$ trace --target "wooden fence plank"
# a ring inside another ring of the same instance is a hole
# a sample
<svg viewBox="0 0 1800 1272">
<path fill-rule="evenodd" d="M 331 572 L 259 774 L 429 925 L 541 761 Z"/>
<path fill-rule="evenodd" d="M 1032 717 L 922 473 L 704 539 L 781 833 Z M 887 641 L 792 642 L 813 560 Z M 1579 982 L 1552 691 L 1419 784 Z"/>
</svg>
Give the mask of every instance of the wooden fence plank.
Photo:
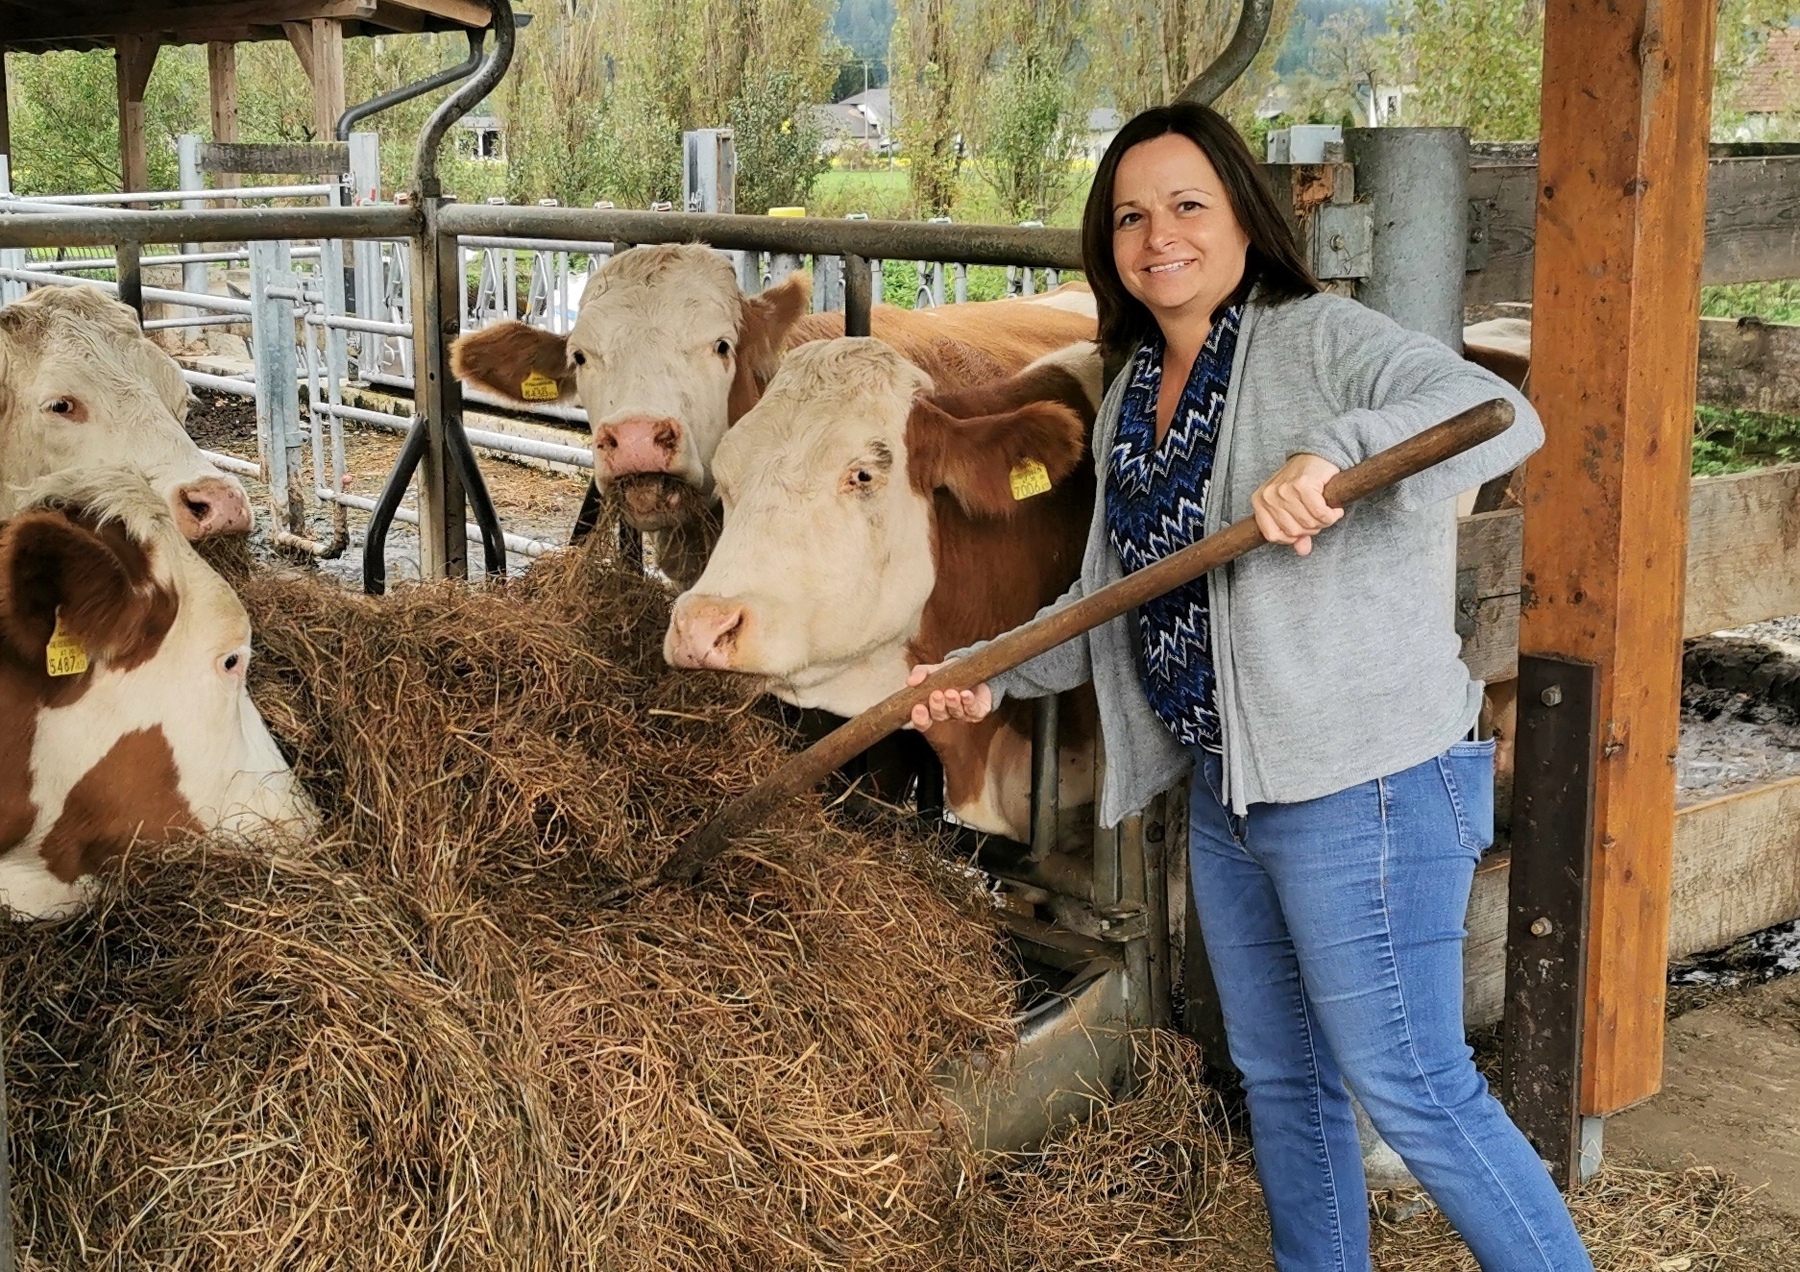
<svg viewBox="0 0 1800 1272">
<path fill-rule="evenodd" d="M 1718 949 L 1750 934 L 1800 917 L 1800 778 L 1793 778 L 1680 809 L 1676 814 L 1668 947 L 1671 960 Z M 1476 875 L 1466 919 L 1468 938 L 1465 948 L 1465 1021 L 1473 1029 L 1499 1021 L 1503 1007 L 1506 904 L 1510 865 L 1504 851 L 1485 860 Z"/>
<path fill-rule="evenodd" d="M 1712 284 L 1800 277 L 1800 155 L 1774 155 L 1711 159 L 1708 169 L 1705 251 L 1701 281 Z M 1485 267 L 1466 276 L 1465 299 L 1471 305 L 1531 299 L 1536 207 L 1537 170 L 1534 163 L 1473 164 L 1470 176 L 1470 198 L 1483 204 Z"/>
<path fill-rule="evenodd" d="M 1683 635 L 1688 637 L 1800 612 L 1800 465 L 1788 465 L 1755 472 L 1695 479 L 1690 507 L 1690 535 Z"/>
<path fill-rule="evenodd" d="M 1800 326 L 1745 320 L 1703 318 L 1701 324 L 1698 395 L 1703 404 L 1781 414 L 1800 414 Z"/>
<path fill-rule="evenodd" d="M 1800 465 L 1787 465 L 1744 473 L 1701 478 L 1692 480 L 1683 637 L 1691 637 L 1800 612 Z M 1476 630 L 1464 642 L 1463 657 L 1476 677 L 1488 681 L 1512 678 L 1516 667 L 1520 582 L 1521 510 L 1509 509 L 1460 519 L 1457 569 L 1476 572 Z"/>
<path fill-rule="evenodd" d="M 201 145 L 200 168 L 205 173 L 253 173 L 269 175 L 309 176 L 334 176 L 349 170 L 348 145 L 340 142 L 271 144 L 208 142 Z"/>
</svg>

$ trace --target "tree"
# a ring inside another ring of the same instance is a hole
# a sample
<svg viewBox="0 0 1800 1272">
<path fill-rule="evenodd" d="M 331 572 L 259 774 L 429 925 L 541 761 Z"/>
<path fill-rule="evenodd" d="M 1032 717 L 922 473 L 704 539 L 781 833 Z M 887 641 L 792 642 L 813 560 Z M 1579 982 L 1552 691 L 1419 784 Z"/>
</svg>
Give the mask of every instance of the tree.
<svg viewBox="0 0 1800 1272">
<path fill-rule="evenodd" d="M 1080 0 L 1014 0 L 990 5 L 985 15 L 992 28 L 986 42 L 995 47 L 992 66 L 975 93 L 971 132 L 979 161 L 975 170 L 996 195 L 1004 214 L 1021 219 L 1046 217 L 1065 200 L 1074 183 L 1070 165 L 1079 146 L 1090 100 L 1075 62 L 1086 22 Z"/>
<path fill-rule="evenodd" d="M 1402 0 L 1395 13 L 1397 61 L 1416 76 L 1417 92 L 1407 101 L 1408 124 L 1469 127 L 1473 138 L 1485 140 L 1528 140 L 1538 136 L 1543 26 L 1543 0 Z"/>
<path fill-rule="evenodd" d="M 823 129 L 815 113 L 810 110 L 791 70 L 776 67 L 752 73 L 742 82 L 727 116 L 734 130 L 737 169 L 736 208 L 741 213 L 762 214 L 771 207 L 804 204 L 817 177 L 829 166 L 822 151 Z"/>
<path fill-rule="evenodd" d="M 920 215 L 946 215 L 954 205 L 964 154 L 963 136 L 978 75 L 985 67 L 988 51 L 982 46 L 979 7 L 975 0 L 900 0 L 890 48 L 895 128 L 907 163 L 913 204 Z"/>
</svg>

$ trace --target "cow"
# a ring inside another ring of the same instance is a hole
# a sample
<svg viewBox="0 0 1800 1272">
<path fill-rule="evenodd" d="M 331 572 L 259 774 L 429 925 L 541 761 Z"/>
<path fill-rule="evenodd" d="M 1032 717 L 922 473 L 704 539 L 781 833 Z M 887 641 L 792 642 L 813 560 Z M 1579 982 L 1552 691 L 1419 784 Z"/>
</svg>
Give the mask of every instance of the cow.
<svg viewBox="0 0 1800 1272">
<path fill-rule="evenodd" d="M 844 334 L 843 314 L 807 314 L 811 283 L 797 274 L 755 296 L 744 295 L 727 258 L 702 244 L 633 247 L 611 258 L 586 285 L 574 329 L 566 336 L 509 321 L 460 338 L 452 350 L 459 379 L 518 401 L 580 399 L 591 421 L 595 481 L 603 491 L 617 488 L 625 521 L 649 536 L 659 570 L 681 586 L 697 578 L 716 534 L 716 506 L 711 471 L 713 453 L 728 428 L 756 404 L 787 349 Z M 878 304 L 870 315 L 873 333 L 909 356 L 954 340 L 1000 375 L 1019 370 L 1034 359 L 1095 335 L 1091 298 L 1073 288 L 1028 300 L 997 301 L 913 311 Z"/>
<path fill-rule="evenodd" d="M 133 309 L 88 286 L 51 286 L 33 292 L 0 310 L 0 519 L 20 508 L 20 492 L 41 478 L 63 469 L 127 464 L 143 472 L 168 505 L 175 523 L 189 539 L 248 534 L 252 527 L 251 507 L 240 482 L 207 460 L 183 428 L 190 395 L 176 363 L 141 332 Z"/>
<path fill-rule="evenodd" d="M 204 831 L 310 833 L 317 819 L 245 689 L 251 636 L 247 613 L 232 589 L 197 556 L 163 494 L 139 471 L 117 467 L 66 469 L 31 488 L 23 508 L 0 524 L 0 835 L 0 900 L 18 918 L 58 918 L 83 908 L 96 870 L 132 846 Z"/>
<path fill-rule="evenodd" d="M 1097 482 L 1086 448 L 1099 392 L 1099 354 L 1091 343 L 1048 357 L 1005 380 L 957 388 L 934 384 L 935 364 L 871 338 L 841 338 L 802 346 L 788 355 L 759 403 L 724 436 L 714 457 L 713 476 L 723 503 L 723 531 L 700 579 L 675 602 L 663 652 L 673 666 L 724 670 L 764 678 L 775 695 L 792 704 L 851 716 L 905 685 L 909 668 L 1018 625 L 1061 594 L 1078 573 Z M 1032 704 L 1010 701 L 980 724 L 933 728 L 926 738 L 943 763 L 947 807 L 969 827 L 1028 840 Z M 1092 799 L 1092 695 L 1071 695 L 1061 760 L 1063 802 L 1072 805 Z"/>
</svg>

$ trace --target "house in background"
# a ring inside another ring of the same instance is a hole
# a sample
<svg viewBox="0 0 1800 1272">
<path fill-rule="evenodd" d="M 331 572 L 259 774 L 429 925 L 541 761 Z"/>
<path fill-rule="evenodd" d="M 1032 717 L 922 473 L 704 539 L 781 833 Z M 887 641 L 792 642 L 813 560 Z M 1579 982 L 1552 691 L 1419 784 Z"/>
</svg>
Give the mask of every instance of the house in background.
<svg viewBox="0 0 1800 1272">
<path fill-rule="evenodd" d="M 472 114 L 458 120 L 453 127 L 457 154 L 464 159 L 494 162 L 504 162 L 506 158 L 503 129 L 500 121 L 494 116 L 486 114 Z"/>
<path fill-rule="evenodd" d="M 848 146 L 857 146 L 874 153 L 887 153 L 894 146 L 892 100 L 888 87 L 877 87 L 855 93 L 839 102 L 812 106 L 824 131 L 823 151 L 835 154 Z"/>
<path fill-rule="evenodd" d="M 1734 139 L 1743 141 L 1780 139 L 1793 136 L 1800 127 L 1800 29 L 1791 27 L 1773 34 L 1748 66 L 1730 104 L 1744 114 L 1744 119 L 1734 130 Z"/>
<path fill-rule="evenodd" d="M 1120 111 L 1110 107 L 1101 107 L 1090 110 L 1087 117 L 1085 133 L 1082 144 L 1082 154 L 1092 162 L 1098 163 L 1105 151 L 1124 122 L 1124 118 Z"/>
</svg>

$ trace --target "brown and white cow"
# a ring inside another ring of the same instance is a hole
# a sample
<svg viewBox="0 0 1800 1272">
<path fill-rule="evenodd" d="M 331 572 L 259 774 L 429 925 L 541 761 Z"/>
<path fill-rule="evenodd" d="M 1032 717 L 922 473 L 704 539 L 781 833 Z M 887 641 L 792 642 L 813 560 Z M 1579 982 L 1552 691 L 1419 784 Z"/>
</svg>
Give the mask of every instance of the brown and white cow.
<svg viewBox="0 0 1800 1272">
<path fill-rule="evenodd" d="M 59 470 L 125 464 L 142 471 L 168 504 L 178 526 L 189 539 L 248 533 L 253 525 L 250 505 L 239 480 L 208 462 L 183 428 L 190 396 L 177 364 L 141 332 L 134 311 L 90 286 L 42 288 L 0 310 L 0 518 L 18 508 L 21 490 Z"/>
<path fill-rule="evenodd" d="M 270 826 L 291 835 L 309 833 L 316 817 L 245 690 L 251 633 L 246 611 L 230 587 L 202 561 L 181 532 L 165 499 L 139 472 L 119 468 L 64 470 L 31 490 L 26 507 L 0 525 L 0 901 L 17 917 L 54 917 L 80 909 L 93 871 L 131 845 L 216 828 L 248 834 Z"/>
<path fill-rule="evenodd" d="M 724 507 L 723 532 L 701 578 L 674 606 L 664 654 L 674 666 L 714 668 L 759 676 L 785 701 L 849 716 L 903 686 L 910 667 L 1014 627 L 1061 594 L 1078 572 L 1096 485 L 1087 446 L 1099 381 L 1099 357 L 1092 344 L 1053 356 L 1006 380 L 953 390 L 937 389 L 927 370 L 878 339 L 839 339 L 805 346 L 789 354 L 761 401 L 724 437 L 714 458 L 714 475 Z M 946 804 L 966 825 L 1023 840 L 1029 835 L 1031 705 L 1010 701 L 980 724 L 933 728 L 926 737 L 944 763 Z M 1074 708 L 1063 759 L 1063 800 L 1071 805 L 1091 798 L 1092 701 Z"/>
<path fill-rule="evenodd" d="M 456 374 L 471 384 L 520 401 L 578 397 L 591 421 L 596 483 L 604 490 L 617 486 L 626 521 L 651 536 L 659 568 L 682 585 L 697 577 L 715 534 L 716 507 L 711 470 L 712 456 L 727 429 L 756 404 L 787 349 L 843 334 L 842 314 L 807 315 L 811 282 L 799 274 L 754 297 L 744 294 L 726 257 L 700 244 L 635 247 L 613 257 L 588 281 L 574 328 L 567 337 L 511 321 L 459 338 L 454 348 Z M 1038 357 L 1095 335 L 1091 296 L 1075 298 L 1074 312 L 1043 297 L 913 311 L 878 304 L 871 313 L 872 332 L 908 356 L 953 340 L 988 362 L 994 377 L 1016 371 Z"/>
</svg>

